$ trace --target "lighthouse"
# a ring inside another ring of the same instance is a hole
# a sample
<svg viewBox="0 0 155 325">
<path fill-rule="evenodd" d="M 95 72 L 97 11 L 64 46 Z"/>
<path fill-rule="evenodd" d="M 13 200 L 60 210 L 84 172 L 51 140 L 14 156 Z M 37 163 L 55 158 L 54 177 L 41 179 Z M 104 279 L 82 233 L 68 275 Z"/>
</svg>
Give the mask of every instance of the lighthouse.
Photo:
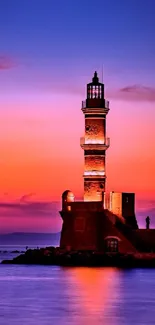
<svg viewBox="0 0 155 325">
<path fill-rule="evenodd" d="M 82 111 L 84 115 L 85 123 L 85 130 L 84 137 L 80 138 L 80 143 L 81 147 L 84 151 L 84 172 L 83 176 L 84 180 L 84 201 L 102 201 L 104 204 L 104 200 L 106 177 L 106 151 L 109 147 L 110 143 L 110 139 L 106 137 L 106 117 L 109 111 L 109 102 L 105 100 L 104 89 L 104 84 L 100 82 L 96 70 L 91 83 L 87 83 L 87 89 L 86 100 L 82 102 Z"/>
<path fill-rule="evenodd" d="M 62 195 L 62 207 L 60 214 L 63 221 L 60 242 L 60 248 L 70 251 L 87 250 L 110 252 L 130 252 L 135 251 L 135 248 L 126 236 L 130 234 L 132 229 L 138 229 L 135 213 L 134 193 L 119 193 L 111 192 L 110 199 L 110 210 L 104 205 L 106 178 L 106 151 L 109 147 L 110 143 L 109 138 L 106 137 L 106 117 L 109 111 L 109 102 L 105 100 L 104 89 L 104 84 L 100 82 L 96 70 L 91 83 L 87 83 L 87 89 L 86 100 L 82 102 L 82 111 L 84 115 L 85 127 L 85 132 L 80 141 L 81 147 L 84 153 L 84 170 L 83 174 L 84 184 L 84 200 L 80 201 L 76 201 L 74 194 L 70 189 L 66 189 Z"/>
</svg>

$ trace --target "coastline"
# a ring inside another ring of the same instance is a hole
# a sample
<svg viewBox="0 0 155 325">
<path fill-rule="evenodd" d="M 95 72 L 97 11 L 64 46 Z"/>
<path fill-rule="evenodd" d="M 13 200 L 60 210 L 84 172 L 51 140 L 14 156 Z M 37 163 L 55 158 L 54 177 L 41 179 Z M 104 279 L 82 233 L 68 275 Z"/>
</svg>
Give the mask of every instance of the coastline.
<svg viewBox="0 0 155 325">
<path fill-rule="evenodd" d="M 110 266 L 124 268 L 155 268 L 155 253 L 129 253 L 125 254 L 115 253 L 105 253 L 101 251 L 65 251 L 57 247 L 44 247 L 46 248 L 34 249 L 30 249 L 23 253 L 17 256 L 10 260 L 3 260 L 0 264 L 14 264 L 37 265 L 47 265 L 70 266 L 79 266 L 98 267 L 102 266 L 103 267 L 108 267 Z"/>
</svg>

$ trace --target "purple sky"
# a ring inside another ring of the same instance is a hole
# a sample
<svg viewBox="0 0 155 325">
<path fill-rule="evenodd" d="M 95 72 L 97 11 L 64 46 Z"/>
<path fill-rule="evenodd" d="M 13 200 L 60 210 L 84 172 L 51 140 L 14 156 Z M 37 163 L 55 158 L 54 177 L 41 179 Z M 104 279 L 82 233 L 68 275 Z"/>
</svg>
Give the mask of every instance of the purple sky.
<svg viewBox="0 0 155 325">
<path fill-rule="evenodd" d="M 87 83 L 91 81 L 93 73 L 97 69 L 102 80 L 102 66 L 107 99 L 110 100 L 111 109 L 107 119 L 107 130 L 111 140 L 111 145 L 107 157 L 107 190 L 135 192 L 137 212 L 140 224 L 144 226 L 144 219 L 147 214 L 154 216 L 155 177 L 154 173 L 155 157 L 154 151 L 155 133 L 154 123 L 155 119 L 155 36 L 155 0 L 100 0 L 96 1 L 88 0 L 59 0 L 55 1 L 47 0 L 1 0 L 0 7 L 0 113 L 1 117 L 0 138 L 1 155 L 0 162 L 0 232 L 21 231 L 58 231 L 61 227 L 61 220 L 58 213 L 60 207 L 61 193 L 67 188 L 71 189 L 77 198 L 83 197 L 83 153 L 79 145 L 79 138 L 84 134 L 84 126 L 83 115 L 81 111 L 81 101 L 85 99 L 85 88 Z M 20 201 L 25 196 L 24 203 Z"/>
</svg>

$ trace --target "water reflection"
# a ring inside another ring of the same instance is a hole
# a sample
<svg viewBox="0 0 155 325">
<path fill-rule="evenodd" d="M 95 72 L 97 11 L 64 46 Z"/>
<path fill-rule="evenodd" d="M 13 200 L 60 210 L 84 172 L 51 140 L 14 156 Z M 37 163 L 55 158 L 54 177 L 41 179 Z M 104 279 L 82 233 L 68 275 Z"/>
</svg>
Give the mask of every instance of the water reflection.
<svg viewBox="0 0 155 325">
<path fill-rule="evenodd" d="M 122 270 L 111 268 L 70 268 L 45 266 L 30 266 L 0 265 L 0 324 L 5 325 L 73 325 L 129 325 L 133 324 L 140 325 L 155 325 L 155 274 L 154 270 L 141 269 L 133 270 Z"/>
<path fill-rule="evenodd" d="M 66 278 L 69 283 L 68 289 L 70 301 L 69 302 L 72 307 L 78 306 L 80 319 L 76 314 L 74 320 L 74 324 L 83 325 L 89 322 L 89 325 L 99 324 L 105 322 L 106 325 L 118 325 L 116 316 L 117 312 L 117 297 L 119 293 L 115 288 L 119 286 L 119 281 L 118 270 L 114 268 L 75 268 L 71 270 L 66 270 L 71 274 Z M 75 321 L 77 317 L 77 323 Z"/>
</svg>

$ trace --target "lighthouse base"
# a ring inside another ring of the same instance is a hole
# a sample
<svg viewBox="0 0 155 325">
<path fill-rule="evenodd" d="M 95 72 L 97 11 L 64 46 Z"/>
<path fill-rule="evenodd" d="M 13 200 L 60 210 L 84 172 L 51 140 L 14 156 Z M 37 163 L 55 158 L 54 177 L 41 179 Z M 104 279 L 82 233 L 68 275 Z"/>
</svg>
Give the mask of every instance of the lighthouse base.
<svg viewBox="0 0 155 325">
<path fill-rule="evenodd" d="M 60 211 L 60 214 L 63 220 L 60 243 L 60 248 L 71 251 L 89 250 L 109 252 L 118 252 L 122 253 L 131 252 L 136 252 L 137 250 L 128 237 L 124 235 L 124 230 L 129 228 L 125 224 L 125 218 L 120 218 L 115 215 L 108 210 L 104 210 L 103 207 L 102 202 L 70 202 L 69 205 L 69 210 L 65 208 Z M 118 226 L 121 224 L 122 228 Z"/>
</svg>

